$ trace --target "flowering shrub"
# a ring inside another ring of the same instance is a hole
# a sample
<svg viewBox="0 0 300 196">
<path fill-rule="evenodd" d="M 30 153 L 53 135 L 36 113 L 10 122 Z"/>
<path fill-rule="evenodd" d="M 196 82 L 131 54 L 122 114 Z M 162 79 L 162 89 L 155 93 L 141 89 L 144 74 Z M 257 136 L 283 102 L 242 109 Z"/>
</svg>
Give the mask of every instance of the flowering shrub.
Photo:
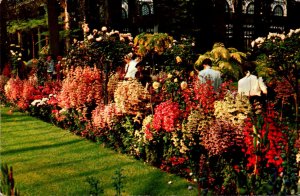
<svg viewBox="0 0 300 196">
<path fill-rule="evenodd" d="M 245 122 L 243 121 L 250 116 L 252 111 L 252 107 L 249 101 L 248 97 L 238 95 L 234 96 L 234 95 L 229 93 L 225 96 L 224 100 L 216 101 L 215 100 L 214 107 L 215 108 L 214 115 L 215 115 L 217 119 L 222 119 L 232 123 L 234 125 L 241 125 Z"/>
<path fill-rule="evenodd" d="M 14 78 L 10 78 L 4 88 L 5 90 L 5 95 L 7 99 L 10 103 L 17 104 L 17 103 L 20 99 L 20 92 L 22 92 L 23 86 L 23 81 L 18 77 Z"/>
<path fill-rule="evenodd" d="M 198 102 L 199 107 L 201 107 L 202 108 L 204 113 L 210 113 L 214 111 L 214 103 L 217 98 L 217 96 L 216 92 L 215 92 L 210 80 L 207 81 L 207 83 L 200 84 L 198 79 L 197 81 L 196 79 L 193 86 L 195 95 L 194 100 Z"/>
<path fill-rule="evenodd" d="M 273 74 L 270 74 L 271 79 L 284 81 L 290 83 L 284 88 L 290 87 L 294 95 L 294 102 L 295 104 L 293 108 L 290 109 L 293 111 L 290 115 L 294 114 L 296 120 L 292 123 L 299 124 L 299 115 L 300 95 L 299 74 L 300 66 L 299 62 L 300 58 L 300 51 L 299 47 L 300 41 L 299 34 L 300 36 L 300 29 L 294 30 L 292 29 L 287 33 L 280 34 L 276 33 L 269 33 L 268 37 L 262 38 L 258 38 L 252 42 L 252 55 L 264 63 L 264 66 Z"/>
<path fill-rule="evenodd" d="M 113 102 L 112 104 L 106 105 L 98 105 L 92 112 L 92 116 L 91 121 L 92 119 L 92 125 L 97 129 L 112 129 L 112 126 L 116 123 L 118 122 L 117 116 L 123 115 L 122 114 L 115 105 Z"/>
<path fill-rule="evenodd" d="M 9 79 L 9 78 L 3 75 L 0 75 L 0 103 L 2 103 L 6 101 L 5 92 L 5 86 Z"/>
<path fill-rule="evenodd" d="M 122 113 L 127 114 L 137 114 L 137 112 L 141 112 L 142 111 L 146 112 L 150 107 L 149 102 L 150 96 L 147 90 L 143 87 L 141 83 L 136 80 L 131 80 L 127 81 L 124 81 L 119 83 L 116 90 L 114 94 L 114 100 L 116 104 L 116 106 Z"/>
<path fill-rule="evenodd" d="M 243 139 L 243 135 L 241 130 L 240 127 L 232 125 L 231 122 L 226 121 L 222 120 L 217 120 L 213 122 L 209 128 L 201 132 L 202 140 L 201 144 L 204 146 L 210 156 L 216 155 L 220 155 L 225 152 L 230 152 L 232 146 L 233 147 L 238 147 L 236 146 L 242 147 L 244 142 Z"/>
<path fill-rule="evenodd" d="M 73 108 L 80 110 L 88 106 L 95 104 L 99 105 L 102 101 L 101 86 L 100 72 L 97 68 L 83 67 L 77 67 L 69 70 L 69 71 L 62 83 L 62 89 L 57 97 L 59 101 L 58 105 L 62 108 L 68 109 Z"/>
<path fill-rule="evenodd" d="M 250 121 L 246 122 L 243 132 L 245 136 L 245 152 L 248 158 L 247 168 L 254 172 L 256 174 L 260 174 L 264 167 L 270 168 L 271 167 L 275 167 L 279 173 L 283 171 L 283 160 L 281 156 L 282 152 L 284 151 L 287 146 L 286 136 L 284 135 L 283 131 L 285 128 L 281 126 L 277 125 L 272 116 L 265 116 L 262 120 L 262 124 L 257 127 Z"/>
<path fill-rule="evenodd" d="M 179 104 L 170 100 L 169 100 L 158 105 L 155 109 L 154 115 L 152 123 L 153 128 L 157 131 L 163 130 L 167 132 L 171 132 L 175 130 L 178 126 L 180 114 Z"/>
</svg>

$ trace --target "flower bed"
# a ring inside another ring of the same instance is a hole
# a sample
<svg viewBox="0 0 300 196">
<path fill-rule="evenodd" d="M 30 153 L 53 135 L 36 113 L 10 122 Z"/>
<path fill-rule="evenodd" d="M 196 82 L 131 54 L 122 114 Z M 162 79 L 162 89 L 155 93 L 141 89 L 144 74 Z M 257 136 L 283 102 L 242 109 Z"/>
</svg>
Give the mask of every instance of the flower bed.
<svg viewBox="0 0 300 196">
<path fill-rule="evenodd" d="M 234 49 L 227 49 L 221 44 L 214 45 L 213 50 L 199 56 L 198 61 L 193 50 L 193 42 L 187 38 L 177 41 L 165 34 L 143 34 L 135 38 L 134 43 L 126 42 L 124 35 L 117 32 L 111 33 L 100 32 L 99 37 L 91 35 L 81 42 L 78 49 L 80 53 L 85 52 L 86 58 L 82 59 L 78 56 L 67 62 L 64 69 L 65 75 L 61 82 L 46 83 L 41 87 L 32 77 L 23 81 L 16 77 L 9 80 L 5 86 L 5 90 L 7 101 L 30 113 L 96 141 L 98 141 L 119 151 L 130 154 L 162 169 L 182 176 L 198 184 L 199 192 L 210 192 L 214 194 L 291 194 L 296 192 L 297 184 L 297 168 L 296 157 L 297 127 L 292 126 L 292 115 L 284 116 L 278 111 L 280 107 L 277 100 L 269 100 L 268 107 L 255 113 L 253 107 L 247 98 L 238 95 L 233 80 L 240 75 L 239 70 L 233 70 L 247 58 Z M 122 49 L 126 44 L 143 57 L 142 63 L 144 67 L 143 77 L 131 80 L 122 80 L 121 54 L 111 57 L 113 51 L 104 50 L 103 40 Z M 222 71 L 226 80 L 216 92 L 210 82 L 200 84 L 193 66 L 199 64 L 203 56 L 213 59 L 215 68 Z M 90 62 L 97 62 L 98 57 L 94 52 L 101 56 L 101 61 L 91 66 Z M 277 93 L 279 99 L 283 99 L 282 93 Z M 75 66 L 79 62 L 83 64 Z"/>
</svg>

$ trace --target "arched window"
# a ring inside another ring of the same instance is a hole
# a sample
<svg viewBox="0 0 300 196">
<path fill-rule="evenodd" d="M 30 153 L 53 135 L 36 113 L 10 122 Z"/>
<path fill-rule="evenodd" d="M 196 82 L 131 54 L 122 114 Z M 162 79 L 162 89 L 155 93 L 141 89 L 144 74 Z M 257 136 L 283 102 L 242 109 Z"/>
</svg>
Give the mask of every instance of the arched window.
<svg viewBox="0 0 300 196">
<path fill-rule="evenodd" d="M 146 3 L 143 3 L 141 7 L 141 14 L 142 16 L 146 16 L 151 14 L 151 10 L 150 6 Z"/>
<path fill-rule="evenodd" d="M 124 19 L 128 18 L 128 0 L 122 0 L 122 19 Z"/>
<path fill-rule="evenodd" d="M 230 13 L 229 6 L 227 2 L 225 2 L 225 13 Z"/>
<path fill-rule="evenodd" d="M 122 9 L 122 19 L 127 19 L 128 17 L 126 10 L 123 8 Z"/>
<path fill-rule="evenodd" d="M 274 16 L 283 16 L 283 10 L 281 6 L 280 5 L 276 5 L 274 8 L 273 12 L 274 14 Z"/>
<path fill-rule="evenodd" d="M 247 7 L 247 14 L 254 14 L 254 3 L 249 3 L 249 5 Z"/>
</svg>

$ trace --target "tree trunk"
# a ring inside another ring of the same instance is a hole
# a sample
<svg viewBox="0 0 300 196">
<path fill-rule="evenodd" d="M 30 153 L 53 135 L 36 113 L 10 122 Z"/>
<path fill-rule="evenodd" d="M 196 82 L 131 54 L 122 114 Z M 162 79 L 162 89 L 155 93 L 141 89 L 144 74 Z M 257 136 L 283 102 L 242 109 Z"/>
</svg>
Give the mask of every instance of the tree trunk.
<svg viewBox="0 0 300 196">
<path fill-rule="evenodd" d="M 47 0 L 48 16 L 48 24 L 50 43 L 50 55 L 57 56 L 60 54 L 59 39 L 59 33 L 58 16 L 58 12 L 59 8 L 58 3 L 56 0 Z"/>
<path fill-rule="evenodd" d="M 42 47 L 41 38 L 41 32 L 40 27 L 37 28 L 38 34 L 37 33 L 38 39 L 38 51 L 41 51 Z"/>
<path fill-rule="evenodd" d="M 34 33 L 32 29 L 31 33 L 32 45 L 32 57 L 34 60 L 35 56 L 35 46 Z"/>
<path fill-rule="evenodd" d="M 68 7 L 67 0 L 65 0 L 64 8 L 64 12 L 65 16 L 64 23 L 65 26 L 64 27 L 66 32 L 65 43 L 65 50 L 66 52 L 69 51 L 70 45 L 70 16 L 68 12 Z"/>
<path fill-rule="evenodd" d="M 6 15 L 7 12 L 6 7 L 6 0 L 2 0 L 2 1 L 0 4 L 0 74 L 1 74 L 6 62 L 7 62 L 7 46 L 6 39 L 7 41 L 7 36 Z"/>
</svg>

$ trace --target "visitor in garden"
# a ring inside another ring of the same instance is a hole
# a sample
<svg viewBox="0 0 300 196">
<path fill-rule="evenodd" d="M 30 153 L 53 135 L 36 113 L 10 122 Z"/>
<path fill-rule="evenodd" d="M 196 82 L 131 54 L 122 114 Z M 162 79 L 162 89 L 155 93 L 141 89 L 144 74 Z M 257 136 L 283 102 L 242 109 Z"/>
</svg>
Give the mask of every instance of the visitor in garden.
<svg viewBox="0 0 300 196">
<path fill-rule="evenodd" d="M 203 70 L 200 71 L 198 75 L 201 84 L 202 83 L 206 83 L 208 81 L 206 80 L 211 80 L 215 91 L 218 89 L 222 81 L 221 78 L 221 73 L 218 71 L 214 70 L 211 68 L 212 64 L 212 62 L 209 58 L 207 58 L 202 61 Z"/>
<path fill-rule="evenodd" d="M 126 66 L 125 64 L 125 75 L 124 79 L 126 80 L 130 79 L 134 79 L 136 78 L 136 74 L 138 70 L 137 67 L 137 65 L 141 60 L 142 59 L 134 54 L 131 53 L 129 54 L 125 57 Z"/>
<path fill-rule="evenodd" d="M 55 66 L 55 68 L 53 72 L 53 78 L 57 79 L 55 80 L 59 80 L 61 79 L 61 75 L 60 70 L 61 72 L 61 66 L 62 56 L 58 56 L 57 58 L 57 62 Z"/>
<path fill-rule="evenodd" d="M 54 62 L 51 56 L 48 56 L 46 62 L 45 62 L 47 69 L 47 71 L 48 79 L 52 79 L 54 68 Z"/>
<path fill-rule="evenodd" d="M 265 105 L 265 100 L 263 96 L 262 98 L 262 93 L 266 95 L 267 93 L 267 87 L 263 81 L 262 77 L 257 77 L 254 72 L 256 67 L 254 63 L 250 62 L 245 62 L 242 66 L 243 73 L 246 75 L 238 81 L 238 93 L 241 95 L 249 96 L 251 104 L 256 104 L 256 103 L 260 104 Z"/>
</svg>

